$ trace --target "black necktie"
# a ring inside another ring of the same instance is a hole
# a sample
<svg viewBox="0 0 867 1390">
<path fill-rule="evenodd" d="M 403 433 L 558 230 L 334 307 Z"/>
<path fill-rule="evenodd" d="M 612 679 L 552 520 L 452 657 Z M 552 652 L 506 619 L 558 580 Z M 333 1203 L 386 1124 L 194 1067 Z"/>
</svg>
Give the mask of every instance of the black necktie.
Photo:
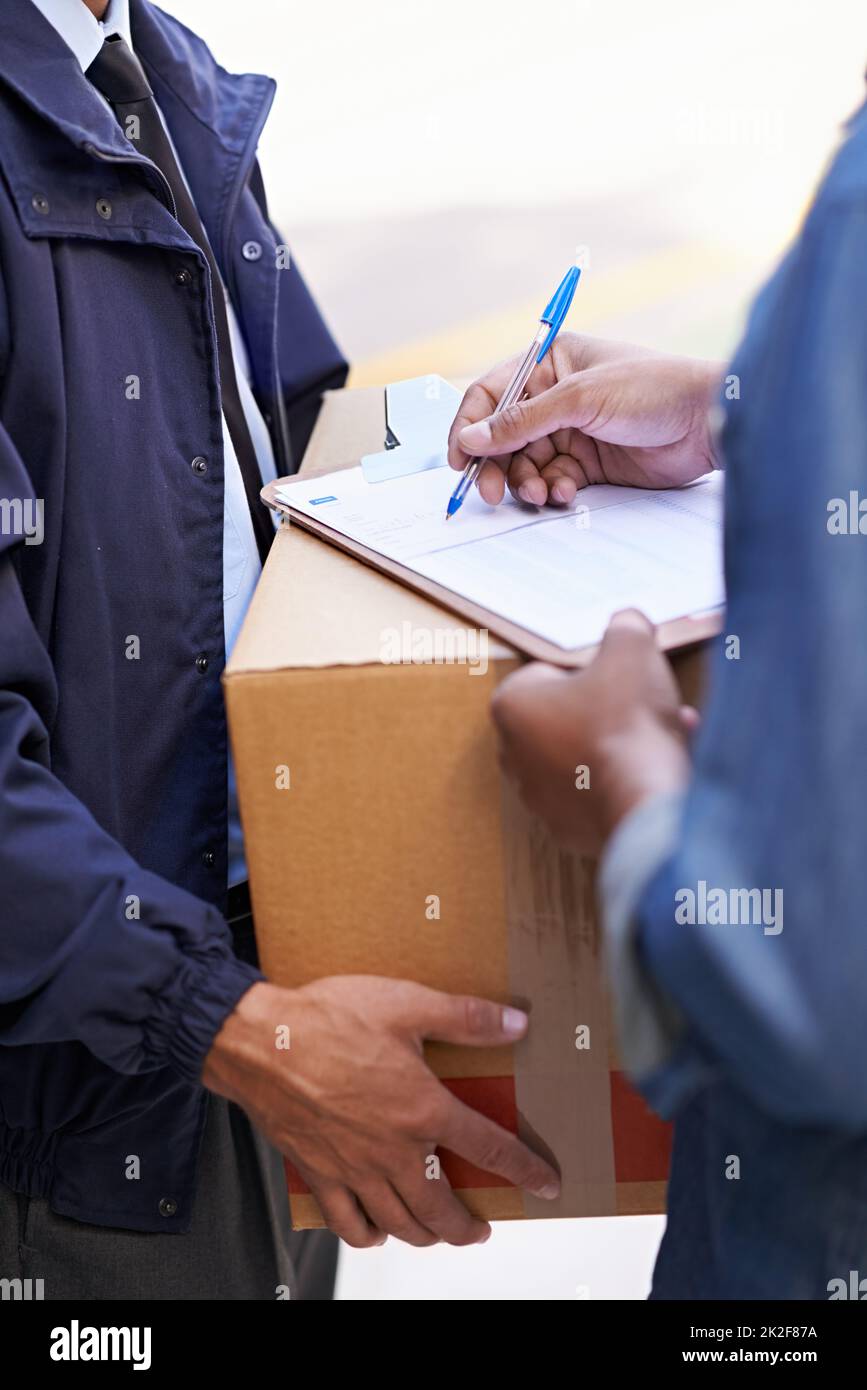
<svg viewBox="0 0 867 1390">
<path fill-rule="evenodd" d="M 204 253 L 210 267 L 214 313 L 218 347 L 222 408 L 241 471 L 259 552 L 264 562 L 275 533 L 269 514 L 259 497 L 262 479 L 243 409 L 236 379 L 226 307 L 220 274 L 206 234 L 178 165 L 143 68 L 120 34 L 107 37 L 98 56 L 86 71 L 86 76 L 109 102 L 122 129 L 136 149 L 153 161 L 164 175 L 174 196 L 177 220 Z"/>
</svg>

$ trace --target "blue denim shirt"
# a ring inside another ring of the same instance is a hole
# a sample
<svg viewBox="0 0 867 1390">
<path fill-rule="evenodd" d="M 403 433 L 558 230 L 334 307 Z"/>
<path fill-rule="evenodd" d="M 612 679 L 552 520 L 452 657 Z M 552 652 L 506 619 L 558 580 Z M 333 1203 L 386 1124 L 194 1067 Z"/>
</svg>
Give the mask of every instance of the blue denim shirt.
<svg viewBox="0 0 867 1390">
<path fill-rule="evenodd" d="M 734 362 L 725 410 L 727 616 L 712 659 L 710 687 L 690 785 L 682 801 L 645 804 L 614 835 L 603 866 L 602 889 L 627 1065 L 651 1105 L 676 1121 L 668 1226 L 654 1276 L 654 1297 L 827 1299 L 830 1280 L 867 1275 L 867 495 L 867 108 L 853 118 L 796 241 L 758 300 Z M 763 905 L 747 910 L 744 890 L 770 890 Z"/>
</svg>

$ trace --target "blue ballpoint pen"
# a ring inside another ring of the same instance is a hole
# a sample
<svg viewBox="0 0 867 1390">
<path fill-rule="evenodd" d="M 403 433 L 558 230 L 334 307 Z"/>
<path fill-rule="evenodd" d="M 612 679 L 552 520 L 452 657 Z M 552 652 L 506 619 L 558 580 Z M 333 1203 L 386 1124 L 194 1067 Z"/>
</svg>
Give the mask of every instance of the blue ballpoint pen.
<svg viewBox="0 0 867 1390">
<path fill-rule="evenodd" d="M 493 413 L 497 414 L 520 399 L 532 372 L 549 350 L 569 310 L 584 264 L 584 248 L 579 248 L 573 263 L 560 283 L 540 317 L 539 328 Z M 487 460 L 486 456 L 470 459 L 447 505 L 446 520 L 456 514 Z"/>
</svg>

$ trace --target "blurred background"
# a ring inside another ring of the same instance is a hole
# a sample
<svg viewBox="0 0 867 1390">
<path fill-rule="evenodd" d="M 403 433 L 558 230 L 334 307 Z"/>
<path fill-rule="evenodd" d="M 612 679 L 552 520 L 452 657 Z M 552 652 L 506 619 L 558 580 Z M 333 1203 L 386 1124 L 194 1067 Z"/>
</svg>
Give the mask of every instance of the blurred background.
<svg viewBox="0 0 867 1390">
<path fill-rule="evenodd" d="M 733 0 L 711 6 L 688 0 L 445 0 L 417 7 L 402 0 L 329 0 L 328 5 L 278 0 L 163 0 L 163 5 L 200 34 L 230 71 L 266 71 L 278 80 L 278 95 L 260 149 L 271 211 L 353 365 L 352 384 L 376 384 L 429 371 L 464 379 L 526 344 L 534 321 L 580 242 L 590 248 L 591 265 L 568 320 L 575 329 L 707 356 L 727 356 L 736 342 L 751 297 L 797 227 L 846 118 L 863 99 L 867 53 L 862 0 Z M 393 1242 L 374 1252 L 344 1252 L 339 1283 L 341 1298 L 592 1299 L 645 1298 L 663 1220 L 648 1218 L 500 1224 L 484 1248 L 414 1251 Z"/>
</svg>

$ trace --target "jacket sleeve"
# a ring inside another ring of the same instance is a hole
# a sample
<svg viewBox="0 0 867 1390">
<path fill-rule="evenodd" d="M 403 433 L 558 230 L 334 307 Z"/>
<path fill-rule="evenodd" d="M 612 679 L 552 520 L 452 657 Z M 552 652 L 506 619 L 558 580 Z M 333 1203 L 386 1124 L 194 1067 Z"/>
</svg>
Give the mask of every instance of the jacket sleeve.
<svg viewBox="0 0 867 1390">
<path fill-rule="evenodd" d="M 15 560 L 23 548 L 19 507 L 33 496 L 26 470 L 6 431 L 0 430 L 0 613 L 0 1044 L 7 1046 L 77 1040 L 117 1072 L 136 1073 L 167 1066 L 188 1079 L 198 1081 L 205 1056 L 226 1015 L 260 974 L 235 959 L 227 926 L 217 910 L 138 866 L 50 771 L 47 733 L 57 695 L 51 661 L 33 626 L 19 584 Z"/>
<path fill-rule="evenodd" d="M 643 826 L 643 842 L 661 846 L 662 857 L 647 877 L 634 912 L 634 943 L 657 1028 L 643 1028 L 645 1067 L 636 1056 L 635 1077 L 650 1102 L 664 1114 L 674 1114 L 689 1096 L 715 1078 L 737 1086 L 766 1112 L 794 1125 L 818 1125 L 863 1132 L 866 1126 L 867 982 L 867 626 L 867 203 L 862 196 L 819 200 L 800 240 L 757 306 L 751 329 L 732 370 L 739 380 L 740 401 L 729 406 L 723 444 L 727 455 L 726 634 L 714 654 L 710 698 L 697 748 L 693 779 L 682 807 L 649 809 L 670 828 Z"/>
</svg>

